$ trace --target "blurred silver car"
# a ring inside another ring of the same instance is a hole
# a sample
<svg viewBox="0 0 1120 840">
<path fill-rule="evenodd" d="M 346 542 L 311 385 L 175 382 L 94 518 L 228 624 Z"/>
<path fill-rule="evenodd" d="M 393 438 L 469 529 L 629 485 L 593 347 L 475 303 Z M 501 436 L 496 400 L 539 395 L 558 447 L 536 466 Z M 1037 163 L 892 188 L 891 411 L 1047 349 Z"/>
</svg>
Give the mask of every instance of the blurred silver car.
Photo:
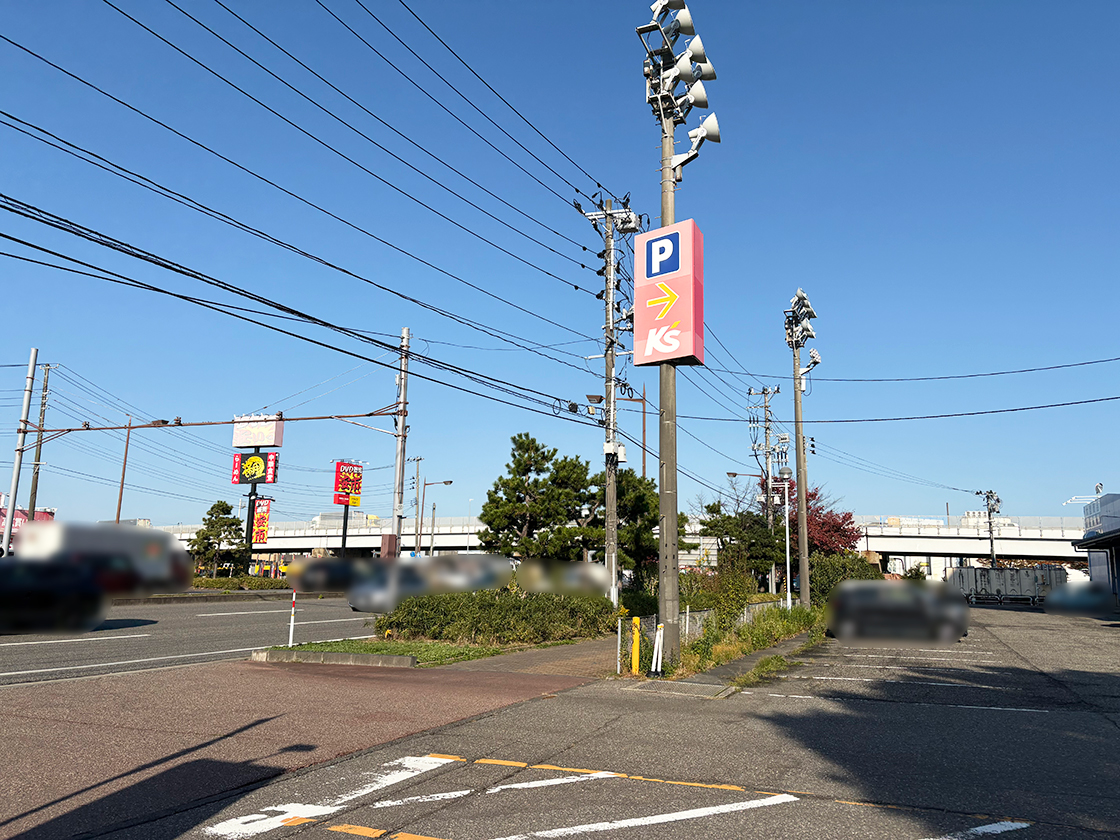
<svg viewBox="0 0 1120 840">
<path fill-rule="evenodd" d="M 968 633 L 969 607 L 962 595 L 941 585 L 889 581 L 844 581 L 839 584 L 830 599 L 828 626 L 830 633 L 841 640 L 866 639 L 891 639 L 931 640 L 943 643 L 955 642 Z"/>
</svg>

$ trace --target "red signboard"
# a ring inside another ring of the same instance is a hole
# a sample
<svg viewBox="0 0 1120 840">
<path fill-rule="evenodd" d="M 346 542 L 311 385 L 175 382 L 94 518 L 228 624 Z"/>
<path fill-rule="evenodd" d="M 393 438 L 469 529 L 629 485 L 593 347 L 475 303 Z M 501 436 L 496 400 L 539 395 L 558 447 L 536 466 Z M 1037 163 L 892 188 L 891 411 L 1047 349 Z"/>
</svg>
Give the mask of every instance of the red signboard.
<svg viewBox="0 0 1120 840">
<path fill-rule="evenodd" d="M 265 483 L 275 483 L 278 464 L 278 452 L 270 452 L 266 454 Z"/>
<path fill-rule="evenodd" d="M 232 479 L 232 484 L 240 484 L 241 457 L 242 457 L 240 453 L 235 453 L 233 462 Z"/>
<path fill-rule="evenodd" d="M 339 494 L 361 495 L 363 467 L 359 464 L 343 462 L 336 462 L 334 493 Z"/>
<path fill-rule="evenodd" d="M 254 544 L 267 542 L 269 520 L 271 501 L 264 499 L 258 499 L 255 504 L 255 509 L 252 530 L 252 541 Z"/>
<path fill-rule="evenodd" d="M 634 365 L 647 365 L 673 361 L 677 364 L 702 365 L 704 356 L 703 269 L 703 235 L 692 219 L 636 236 L 635 242 Z"/>
<path fill-rule="evenodd" d="M 338 505 L 353 506 L 360 506 L 360 496 L 344 493 L 336 493 L 334 496 L 334 503 Z"/>
</svg>

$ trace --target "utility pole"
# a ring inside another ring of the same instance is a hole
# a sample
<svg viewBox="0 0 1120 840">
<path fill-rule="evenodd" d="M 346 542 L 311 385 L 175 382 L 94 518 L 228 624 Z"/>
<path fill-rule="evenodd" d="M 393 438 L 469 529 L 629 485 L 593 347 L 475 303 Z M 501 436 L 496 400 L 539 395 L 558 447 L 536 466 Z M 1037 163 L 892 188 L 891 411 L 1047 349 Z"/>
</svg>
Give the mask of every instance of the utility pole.
<svg viewBox="0 0 1120 840">
<path fill-rule="evenodd" d="M 44 375 L 41 394 L 41 401 L 35 452 L 32 474 L 32 479 L 28 507 L 28 521 L 34 521 L 37 502 L 37 494 L 43 439 L 43 430 L 45 426 L 45 413 L 47 409 L 49 373 L 52 365 L 41 365 Z"/>
<path fill-rule="evenodd" d="M 395 552 L 399 557 L 404 513 L 404 489 L 406 462 L 406 442 L 408 430 L 407 419 L 407 390 L 408 362 L 410 331 L 408 327 L 404 327 L 401 332 L 400 351 L 400 368 L 397 378 L 398 402 L 397 412 L 394 419 L 396 436 L 395 484 L 393 514 L 393 532 L 396 544 Z"/>
<path fill-rule="evenodd" d="M 422 504 L 420 498 L 421 492 L 420 469 L 420 462 L 424 457 L 416 457 L 412 459 L 416 464 L 416 510 L 414 518 L 415 533 L 414 550 L 416 556 L 420 556 L 421 552 L 421 536 Z"/>
<path fill-rule="evenodd" d="M 764 386 L 760 393 L 752 388 L 748 389 L 748 396 L 762 395 L 763 399 L 763 410 L 764 442 L 762 448 L 765 454 L 764 482 L 765 502 L 765 511 L 768 528 L 772 533 L 774 528 L 772 477 L 773 456 L 775 449 L 771 443 L 772 419 L 770 404 L 770 398 L 774 395 L 780 393 L 780 385 L 773 388 Z M 769 593 L 776 594 L 775 565 L 772 563 L 769 579 Z M 756 452 L 761 447 L 755 442 L 751 447 Z"/>
<path fill-rule="evenodd" d="M 990 548 L 990 568 L 997 568 L 997 564 L 995 546 L 995 535 L 993 517 L 1000 512 L 1001 500 L 999 496 L 992 490 L 986 491 L 976 491 L 975 494 L 985 498 L 987 513 Z"/>
<path fill-rule="evenodd" d="M 35 369 L 37 360 L 37 348 L 31 348 L 20 421 L 17 431 L 17 442 L 14 456 L 12 477 L 3 530 L 3 542 L 0 547 L 4 556 L 9 555 L 20 473 L 34 386 Z"/>
<path fill-rule="evenodd" d="M 124 487 L 131 430 L 131 415 L 128 415 L 128 424 L 126 434 L 126 439 L 122 464 L 122 469 L 115 520 L 116 524 L 120 524 L 120 516 L 123 499 L 123 493 Z"/>
<path fill-rule="evenodd" d="M 643 66 L 647 99 L 661 132 L 661 228 L 675 224 L 675 188 L 685 165 L 695 159 L 704 140 L 719 142 L 720 136 L 715 114 L 709 114 L 697 129 L 688 132 L 693 145 L 687 153 L 674 156 L 674 132 L 677 124 L 684 124 L 693 107 L 708 108 L 708 101 L 702 80 L 715 80 L 716 74 L 696 33 L 691 14 L 682 0 L 656 0 L 651 7 L 654 19 L 636 29 L 647 56 Z M 680 656 L 679 603 L 676 375 L 672 360 L 659 364 L 659 622 L 664 625 L 663 640 L 664 660 L 671 662 L 678 661 Z M 676 44 L 682 36 L 693 36 L 684 51 L 675 55 Z M 676 96 L 675 87 L 682 82 L 689 86 L 683 96 Z"/>
<path fill-rule="evenodd" d="M 602 221 L 605 247 L 601 254 L 604 260 L 604 269 L 600 272 L 606 281 L 602 298 L 605 304 L 604 340 L 605 380 L 604 426 L 605 432 L 604 452 L 605 466 L 605 561 L 610 583 L 609 596 L 614 606 L 618 605 L 618 558 L 617 473 L 622 449 L 617 439 L 617 384 L 615 372 L 617 346 L 616 333 L 616 307 L 615 298 L 616 286 L 615 231 L 634 232 L 640 228 L 637 216 L 627 207 L 614 211 L 611 199 L 607 199 L 599 212 L 592 212 L 584 214 L 598 228 L 598 222 Z"/>
<path fill-rule="evenodd" d="M 810 575 L 808 555 L 807 512 L 807 473 L 805 439 L 803 428 L 802 408 L 803 376 L 821 361 L 816 349 L 810 351 L 811 363 L 803 369 L 800 362 L 800 351 L 806 341 L 815 337 L 815 333 L 809 321 L 817 316 L 804 292 L 800 287 L 791 302 L 791 308 L 785 311 L 785 324 L 786 340 L 793 352 L 794 380 L 795 444 L 797 467 L 796 485 L 798 508 L 798 540 L 800 601 L 803 606 L 810 606 Z"/>
</svg>

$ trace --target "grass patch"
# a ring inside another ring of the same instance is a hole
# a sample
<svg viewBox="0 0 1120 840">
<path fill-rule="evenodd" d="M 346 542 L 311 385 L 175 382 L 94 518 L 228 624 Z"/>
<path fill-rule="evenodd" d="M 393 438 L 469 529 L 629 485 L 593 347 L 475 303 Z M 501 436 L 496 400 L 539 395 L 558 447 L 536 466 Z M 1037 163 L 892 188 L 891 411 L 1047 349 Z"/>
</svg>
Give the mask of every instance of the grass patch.
<svg viewBox="0 0 1120 840">
<path fill-rule="evenodd" d="M 333 642 L 307 643 L 288 648 L 280 645 L 271 649 L 278 650 L 315 651 L 360 654 L 415 656 L 419 667 L 430 667 L 464 661 L 486 658 L 507 652 L 509 648 L 481 645 L 463 645 L 434 641 L 404 641 L 351 639 Z"/>
<path fill-rule="evenodd" d="M 680 665 L 674 671 L 674 677 L 685 677 L 729 662 L 756 651 L 768 648 L 780 641 L 793 637 L 808 630 L 810 634 L 810 644 L 815 644 L 824 639 L 825 621 L 823 609 L 818 607 L 806 608 L 796 604 L 790 611 L 782 607 L 768 608 L 756 614 L 753 621 L 731 630 L 722 630 L 718 622 L 708 623 L 702 636 L 683 648 Z"/>
<path fill-rule="evenodd" d="M 752 670 L 734 679 L 731 684 L 739 688 L 756 685 L 773 678 L 790 668 L 802 664 L 794 660 L 789 660 L 781 655 L 773 655 L 761 659 Z"/>
</svg>

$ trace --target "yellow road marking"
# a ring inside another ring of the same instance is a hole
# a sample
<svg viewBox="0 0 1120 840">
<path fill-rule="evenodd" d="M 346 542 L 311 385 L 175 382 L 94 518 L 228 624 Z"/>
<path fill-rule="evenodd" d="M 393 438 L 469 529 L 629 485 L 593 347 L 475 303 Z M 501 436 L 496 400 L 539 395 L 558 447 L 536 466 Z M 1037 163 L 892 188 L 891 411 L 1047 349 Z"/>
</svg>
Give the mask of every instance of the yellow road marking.
<svg viewBox="0 0 1120 840">
<path fill-rule="evenodd" d="M 730 790 L 742 792 L 744 788 L 736 785 L 718 784 L 711 784 L 688 782 L 666 780 L 642 777 L 638 776 L 628 776 L 628 778 L 635 780 L 677 785 L 697 787 L 711 789 Z"/>
<path fill-rule="evenodd" d="M 388 833 L 384 830 L 376 829 L 360 826 L 344 824 L 343 825 L 329 826 L 328 830 L 360 836 L 372 838 L 380 837 Z"/>
<path fill-rule="evenodd" d="M 282 820 L 282 824 L 288 826 L 294 826 L 306 823 L 315 822 L 316 820 L 310 818 L 306 818 L 295 816 Z"/>
<path fill-rule="evenodd" d="M 858 806 L 871 807 L 882 807 L 874 803 L 842 800 L 835 799 L 834 802 L 841 804 L 846 804 Z"/>
<path fill-rule="evenodd" d="M 428 757 L 456 761 L 464 762 L 467 760 L 460 756 L 447 754 L 437 754 L 433 753 L 428 755 Z"/>
<path fill-rule="evenodd" d="M 422 835 L 418 835 L 404 832 L 393 834 L 391 840 L 441 840 L 441 838 L 436 838 Z"/>
<path fill-rule="evenodd" d="M 528 767 L 527 763 L 494 759 L 479 759 L 474 762 L 477 764 L 486 764 L 526 768 Z"/>
<path fill-rule="evenodd" d="M 574 773 L 589 774 L 593 774 L 601 771 L 586 769 L 562 767 L 549 764 L 539 764 L 533 765 L 529 769 L 539 769 L 550 770 Z M 614 774 L 621 777 L 625 777 L 625 774 Z"/>
</svg>

